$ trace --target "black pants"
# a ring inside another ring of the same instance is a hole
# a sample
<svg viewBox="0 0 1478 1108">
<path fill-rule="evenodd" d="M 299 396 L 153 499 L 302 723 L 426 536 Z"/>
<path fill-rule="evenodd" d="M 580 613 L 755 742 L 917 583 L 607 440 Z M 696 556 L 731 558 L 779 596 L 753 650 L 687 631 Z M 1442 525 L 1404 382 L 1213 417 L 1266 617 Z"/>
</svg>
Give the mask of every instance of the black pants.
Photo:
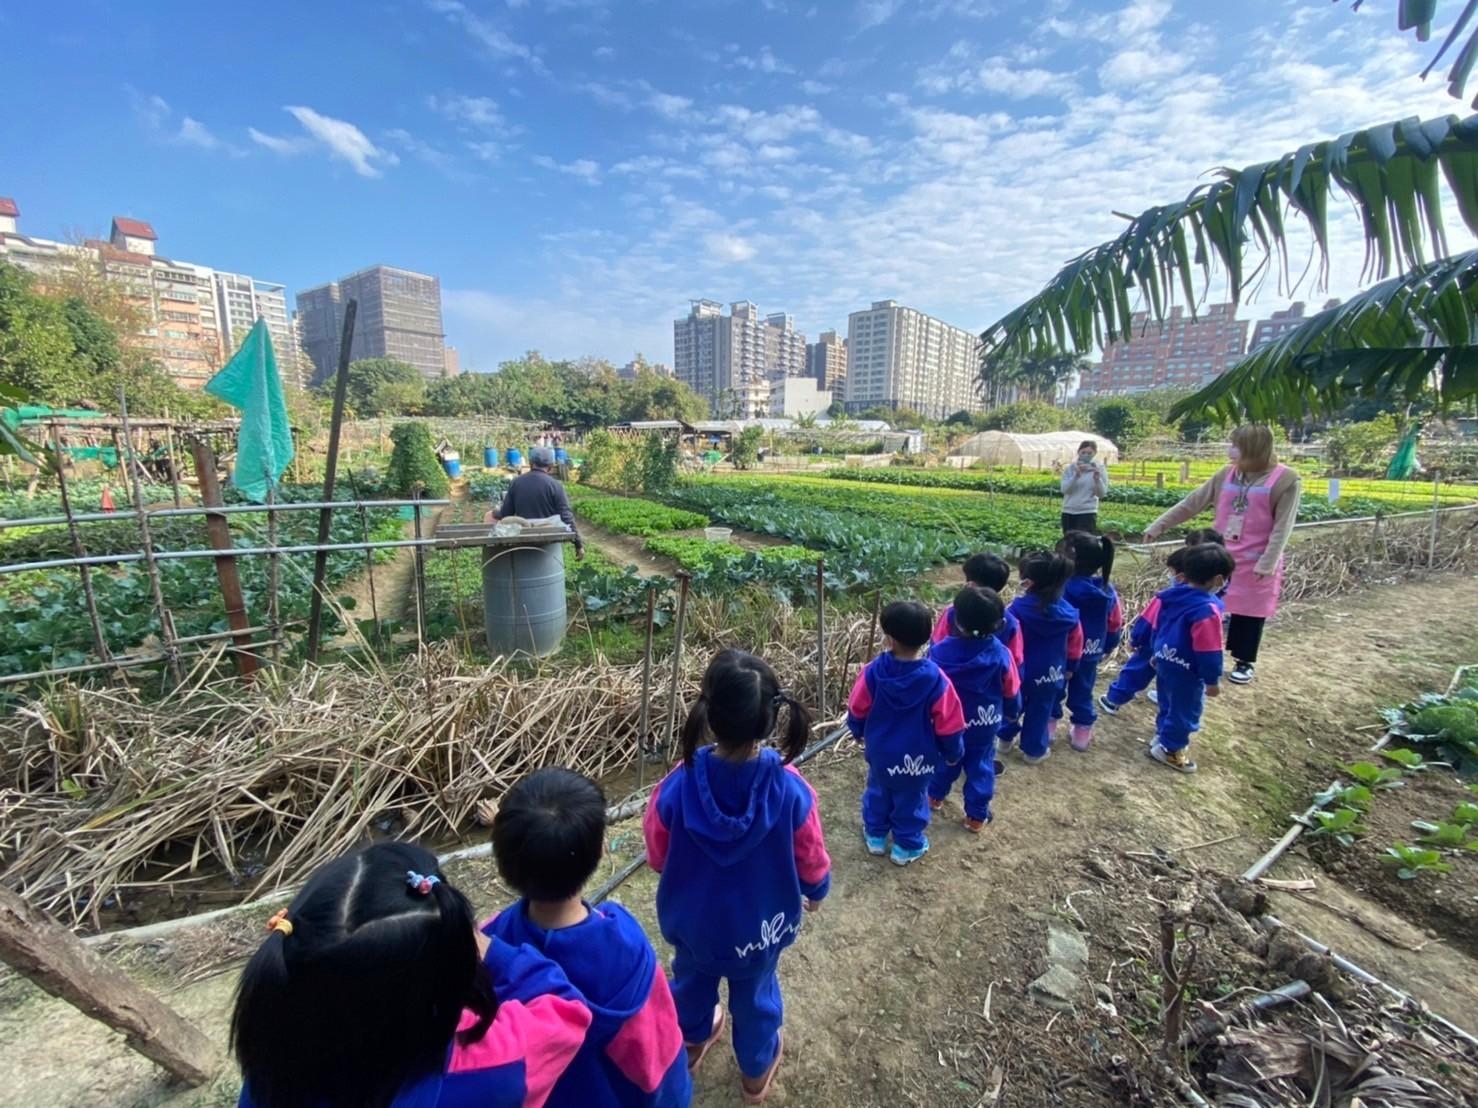
<svg viewBox="0 0 1478 1108">
<path fill-rule="evenodd" d="M 1227 648 L 1235 661 L 1253 663 L 1257 661 L 1260 644 L 1266 622 L 1265 617 L 1259 617 L 1234 614 L 1230 616 L 1227 635 Z"/>
<path fill-rule="evenodd" d="M 1061 516 L 1061 524 L 1064 535 L 1072 531 L 1083 531 L 1091 533 L 1097 533 L 1097 513 L 1069 513 L 1063 512 Z"/>
</svg>

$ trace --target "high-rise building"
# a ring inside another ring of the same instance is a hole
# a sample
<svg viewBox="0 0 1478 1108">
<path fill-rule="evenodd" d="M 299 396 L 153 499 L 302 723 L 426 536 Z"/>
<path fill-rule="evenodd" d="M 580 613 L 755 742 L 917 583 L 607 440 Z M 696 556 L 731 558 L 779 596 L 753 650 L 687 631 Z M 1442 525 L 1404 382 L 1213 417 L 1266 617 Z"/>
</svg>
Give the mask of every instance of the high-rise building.
<svg viewBox="0 0 1478 1108">
<path fill-rule="evenodd" d="M 846 340 L 839 338 L 835 330 L 821 333 L 817 341 L 806 346 L 806 375 L 814 378 L 819 389 L 831 391 L 838 396 L 843 396 L 847 372 L 848 352 Z"/>
<path fill-rule="evenodd" d="M 259 318 L 264 321 L 271 338 L 281 372 L 299 385 L 299 363 L 296 331 L 290 318 L 284 285 L 258 280 L 245 275 L 216 272 L 215 279 L 219 317 L 228 352 L 233 351 Z"/>
<path fill-rule="evenodd" d="M 805 336 L 794 329 L 793 318 L 783 312 L 761 317 L 757 306 L 748 301 L 734 302 L 727 317 L 718 301 L 693 300 L 688 317 L 674 321 L 674 375 L 704 397 L 719 415 L 749 418 L 768 414 L 773 379 L 798 376 L 805 375 Z"/>
<path fill-rule="evenodd" d="M 149 353 L 181 386 L 200 388 L 222 363 L 233 344 L 233 333 L 247 330 L 259 315 L 266 319 L 285 371 L 296 372 L 296 344 L 288 317 L 284 286 L 158 255 L 158 236 L 149 222 L 123 217 L 113 219 L 108 241 L 88 240 L 73 244 L 37 238 L 19 233 L 20 210 L 14 201 L 0 197 L 0 259 L 32 272 L 44 289 L 49 281 L 60 284 L 85 270 L 121 288 L 139 319 L 139 332 L 128 341 Z"/>
<path fill-rule="evenodd" d="M 1280 311 L 1274 311 L 1270 317 L 1256 322 L 1253 328 L 1251 339 L 1247 347 L 1247 353 L 1250 354 L 1275 341 L 1303 324 L 1307 318 L 1305 314 L 1306 304 L 1298 300 L 1287 309 Z M 1324 310 L 1339 306 L 1340 300 L 1336 298 L 1325 301 Z"/>
<path fill-rule="evenodd" d="M 453 346 L 445 346 L 444 351 L 444 376 L 449 378 L 459 376 L 461 372 L 460 356 L 458 350 Z"/>
<path fill-rule="evenodd" d="M 959 410 L 978 411 L 984 407 L 976 384 L 978 376 L 977 335 L 886 299 L 849 316 L 845 394 L 847 411 L 855 413 L 874 407 L 909 408 L 931 418 L 943 418 Z"/>
<path fill-rule="evenodd" d="M 1089 395 L 1136 393 L 1160 389 L 1197 389 L 1210 382 L 1241 358 L 1246 347 L 1248 323 L 1236 319 L 1233 303 L 1211 304 L 1192 319 L 1180 306 L 1172 308 L 1170 316 L 1160 326 L 1153 323 L 1145 311 L 1132 315 L 1132 339 L 1107 344 L 1100 362 L 1084 384 Z"/>
<path fill-rule="evenodd" d="M 439 280 L 435 277 L 382 265 L 370 267 L 328 284 L 305 291 L 297 296 L 304 351 L 314 365 L 314 384 L 330 378 L 337 367 L 344 301 L 358 300 L 351 350 L 352 359 L 387 358 L 411 364 L 427 379 L 443 378 L 447 372 Z"/>
</svg>

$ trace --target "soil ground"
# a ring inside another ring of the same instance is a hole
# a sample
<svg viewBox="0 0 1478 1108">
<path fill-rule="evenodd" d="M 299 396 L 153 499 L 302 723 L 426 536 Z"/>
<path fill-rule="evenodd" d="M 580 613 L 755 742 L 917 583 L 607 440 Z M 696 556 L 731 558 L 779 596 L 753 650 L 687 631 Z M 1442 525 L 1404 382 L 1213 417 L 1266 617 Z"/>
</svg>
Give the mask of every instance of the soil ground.
<svg viewBox="0 0 1478 1108">
<path fill-rule="evenodd" d="M 823 754 L 804 768 L 818 792 L 834 864 L 834 892 L 781 963 L 788 1018 L 786 1059 L 773 1103 L 821 1107 L 926 1104 L 949 1107 L 1170 1103 L 1137 1045 L 1157 1035 L 1156 920 L 1163 907 L 1208 881 L 1196 871 L 1239 873 L 1267 849 L 1294 813 L 1377 738 L 1377 707 L 1446 686 L 1454 667 L 1478 653 L 1478 579 L 1447 577 L 1289 608 L 1270 629 L 1256 683 L 1212 701 L 1194 747 L 1201 771 L 1191 778 L 1168 772 L 1142 756 L 1154 717 L 1148 704 L 1138 704 L 1101 723 L 1093 750 L 1080 756 L 1060 742 L 1047 762 L 1031 768 L 1012 757 L 999 787 L 995 821 L 980 837 L 964 833 L 956 800 L 936 820 L 931 855 L 905 870 L 865 854 L 857 827 L 862 758 L 850 744 Z M 1436 917 L 1402 918 L 1409 887 L 1377 865 L 1372 852 L 1330 860 L 1331 874 L 1302 852 L 1279 864 L 1274 877 L 1313 876 L 1314 894 L 1272 893 L 1270 910 L 1461 1024 L 1472 1025 L 1478 1008 L 1478 963 L 1456 934 L 1449 943 L 1421 928 Z M 0 980 L 0 1105 L 133 1105 L 234 1103 L 234 1082 L 226 1076 L 210 1090 L 179 1094 L 105 1029 L 12 977 Z M 220 1039 L 240 956 L 259 940 L 262 911 L 113 952 L 120 962 Z M 1087 1005 L 1060 1016 L 1029 1001 L 1026 985 L 1044 970 L 1047 926 L 1079 928 L 1089 944 L 1088 978 L 1105 984 L 1115 1015 Z M 1235 920 L 1203 936 L 1190 990 L 1200 996 L 1281 983 L 1308 971 L 1254 951 Z M 733 1060 L 716 1051 L 705 1065 L 695 1103 L 708 1108 L 740 1102 Z M 485 858 L 451 866 L 450 875 L 486 911 L 508 902 Z M 643 869 L 617 891 L 661 946 L 652 913 L 656 877 Z M 642 849 L 638 822 L 613 827 L 605 876 Z M 1461 1064 L 1441 1070 L 1452 1091 L 1434 1103 L 1473 1104 L 1475 1070 Z"/>
</svg>

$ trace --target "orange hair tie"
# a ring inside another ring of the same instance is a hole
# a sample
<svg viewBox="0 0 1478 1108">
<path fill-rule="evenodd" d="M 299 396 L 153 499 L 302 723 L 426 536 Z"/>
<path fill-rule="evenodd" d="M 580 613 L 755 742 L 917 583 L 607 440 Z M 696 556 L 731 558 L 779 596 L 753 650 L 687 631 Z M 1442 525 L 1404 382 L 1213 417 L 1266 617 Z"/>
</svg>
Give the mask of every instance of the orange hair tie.
<svg viewBox="0 0 1478 1108">
<path fill-rule="evenodd" d="M 290 936 L 294 931 L 293 925 L 287 917 L 289 911 L 285 908 L 280 910 L 270 917 L 267 923 L 267 932 L 280 932 L 285 936 Z"/>
</svg>

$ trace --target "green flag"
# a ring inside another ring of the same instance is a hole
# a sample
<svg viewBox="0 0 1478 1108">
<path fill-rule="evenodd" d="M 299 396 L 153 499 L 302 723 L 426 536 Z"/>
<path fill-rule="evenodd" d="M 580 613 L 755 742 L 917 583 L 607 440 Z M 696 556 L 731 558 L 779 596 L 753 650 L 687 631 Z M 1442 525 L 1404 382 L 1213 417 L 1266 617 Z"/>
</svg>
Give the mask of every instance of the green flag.
<svg viewBox="0 0 1478 1108">
<path fill-rule="evenodd" d="M 233 357 L 205 386 L 205 391 L 241 410 L 241 423 L 233 484 L 252 501 L 264 502 L 270 485 L 275 485 L 294 456 L 291 429 L 270 335 L 263 320 L 259 319 Z"/>
</svg>

